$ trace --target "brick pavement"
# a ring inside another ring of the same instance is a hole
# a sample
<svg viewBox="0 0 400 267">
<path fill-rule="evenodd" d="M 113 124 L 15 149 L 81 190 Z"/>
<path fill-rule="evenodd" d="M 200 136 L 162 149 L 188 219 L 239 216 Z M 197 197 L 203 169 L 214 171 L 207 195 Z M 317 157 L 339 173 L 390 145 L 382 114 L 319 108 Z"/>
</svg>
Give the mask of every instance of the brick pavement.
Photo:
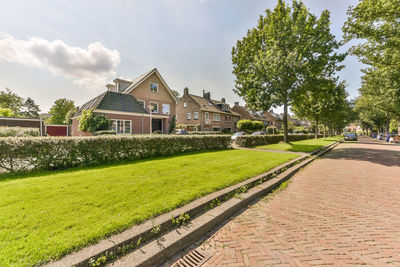
<svg viewBox="0 0 400 267">
<path fill-rule="evenodd" d="M 400 266 L 400 145 L 389 145 L 364 137 L 357 143 L 346 143 L 340 145 L 321 159 L 315 161 L 293 177 L 288 188 L 265 197 L 229 221 L 226 225 L 210 234 L 209 238 L 202 241 L 198 248 L 212 256 L 205 266 L 356 266 Z"/>
</svg>

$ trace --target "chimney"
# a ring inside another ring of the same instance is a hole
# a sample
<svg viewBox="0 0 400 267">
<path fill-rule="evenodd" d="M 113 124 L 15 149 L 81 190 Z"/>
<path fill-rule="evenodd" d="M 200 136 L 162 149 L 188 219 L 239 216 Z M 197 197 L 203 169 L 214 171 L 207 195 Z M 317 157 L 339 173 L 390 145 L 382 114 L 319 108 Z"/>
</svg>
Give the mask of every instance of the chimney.
<svg viewBox="0 0 400 267">
<path fill-rule="evenodd" d="M 203 97 L 208 100 L 210 100 L 210 92 L 205 92 L 203 89 Z"/>
<path fill-rule="evenodd" d="M 114 84 L 107 84 L 106 86 L 108 90 L 108 91 L 112 91 L 115 92 L 116 90 L 116 85 Z"/>
<path fill-rule="evenodd" d="M 239 106 L 239 102 L 234 102 L 235 107 L 236 106 Z"/>
<path fill-rule="evenodd" d="M 189 90 L 186 86 L 184 89 L 184 95 L 187 95 L 189 91 Z"/>
<path fill-rule="evenodd" d="M 225 98 L 222 98 L 221 101 L 223 103 L 225 103 Z"/>
</svg>

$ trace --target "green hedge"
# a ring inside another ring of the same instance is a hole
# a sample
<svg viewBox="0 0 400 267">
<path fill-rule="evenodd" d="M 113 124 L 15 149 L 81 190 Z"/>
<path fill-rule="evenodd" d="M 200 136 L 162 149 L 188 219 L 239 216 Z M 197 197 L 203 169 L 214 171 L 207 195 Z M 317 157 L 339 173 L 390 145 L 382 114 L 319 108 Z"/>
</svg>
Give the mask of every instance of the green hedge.
<svg viewBox="0 0 400 267">
<path fill-rule="evenodd" d="M 16 127 L 0 127 L 0 137 L 23 137 L 36 136 L 40 136 L 40 131 L 38 128 L 34 128 Z"/>
<path fill-rule="evenodd" d="M 280 142 L 284 140 L 284 136 L 282 135 L 267 135 L 253 136 L 245 135 L 243 136 L 239 136 L 236 140 L 236 144 L 241 147 L 249 147 L 263 145 L 271 144 L 275 144 Z M 289 135 L 289 142 L 297 141 L 314 138 L 314 135 Z M 321 138 L 324 135 L 320 135 Z"/>
<path fill-rule="evenodd" d="M 151 157 L 168 156 L 187 152 L 225 149 L 230 148 L 230 135 L 204 136 L 167 136 L 147 135 L 145 136 L 107 136 L 85 137 L 61 137 L 13 138 L 0 138 L 0 169 L 12 172 L 20 171 L 33 170 L 63 169 L 76 166 L 85 166 L 103 163 L 137 160 Z"/>
<path fill-rule="evenodd" d="M 220 131 L 188 131 L 187 133 L 190 135 L 221 135 L 224 134 Z"/>
</svg>

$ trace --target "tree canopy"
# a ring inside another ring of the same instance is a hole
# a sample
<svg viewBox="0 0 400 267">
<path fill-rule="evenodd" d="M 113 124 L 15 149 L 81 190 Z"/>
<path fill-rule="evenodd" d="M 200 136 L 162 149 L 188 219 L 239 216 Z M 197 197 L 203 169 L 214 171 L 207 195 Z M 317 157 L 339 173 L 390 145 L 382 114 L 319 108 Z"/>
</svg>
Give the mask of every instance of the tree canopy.
<svg viewBox="0 0 400 267">
<path fill-rule="evenodd" d="M 264 15 L 259 18 L 257 26 L 249 31 L 232 49 L 233 72 L 236 76 L 234 92 L 243 98 L 252 110 L 267 110 L 271 107 L 284 106 L 284 112 L 283 121 L 285 142 L 287 142 L 288 127 L 287 123 L 288 106 L 296 104 L 306 92 L 320 89 L 315 86 L 310 86 L 314 81 L 332 76 L 343 67 L 337 64 L 345 58 L 345 54 L 339 54 L 334 51 L 339 48 L 340 44 L 330 32 L 330 13 L 326 9 L 322 12 L 319 18 L 310 12 L 301 1 L 293 1 L 291 7 L 282 0 L 279 0 L 274 10 L 267 9 Z"/>
<path fill-rule="evenodd" d="M 49 112 L 50 116 L 46 121 L 47 124 L 66 124 L 65 120 L 67 114 L 70 110 L 75 108 L 74 102 L 72 100 L 68 100 L 65 98 L 61 98 L 63 99 L 57 99 L 54 103 Z"/>
</svg>

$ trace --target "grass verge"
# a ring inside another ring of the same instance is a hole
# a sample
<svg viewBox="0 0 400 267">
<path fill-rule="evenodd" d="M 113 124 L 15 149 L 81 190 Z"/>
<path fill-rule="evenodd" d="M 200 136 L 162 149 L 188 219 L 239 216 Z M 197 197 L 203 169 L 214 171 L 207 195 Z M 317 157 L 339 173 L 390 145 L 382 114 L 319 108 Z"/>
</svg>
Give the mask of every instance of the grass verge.
<svg viewBox="0 0 400 267">
<path fill-rule="evenodd" d="M 31 176 L 27 175 L 0 178 L 0 266 L 20 266 L 40 264 L 62 256 L 114 233 L 119 232 L 145 220 L 183 205 L 199 197 L 267 171 L 298 156 L 293 154 L 238 150 L 221 151 L 190 154 L 115 165 L 73 169 L 65 171 L 37 173 Z"/>
<path fill-rule="evenodd" d="M 267 145 L 253 147 L 256 148 L 261 149 L 280 150 L 296 152 L 311 152 L 326 145 L 328 145 L 333 142 L 343 139 L 343 137 L 341 136 L 337 136 L 333 137 L 314 139 L 310 139 L 286 143 L 273 144 Z"/>
</svg>

